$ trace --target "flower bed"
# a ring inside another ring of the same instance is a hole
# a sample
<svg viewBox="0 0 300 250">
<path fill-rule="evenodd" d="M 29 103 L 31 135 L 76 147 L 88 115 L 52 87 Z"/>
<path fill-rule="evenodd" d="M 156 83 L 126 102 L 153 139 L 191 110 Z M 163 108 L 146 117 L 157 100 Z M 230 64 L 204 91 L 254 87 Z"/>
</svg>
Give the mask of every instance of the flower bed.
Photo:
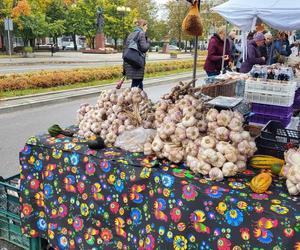
<svg viewBox="0 0 300 250">
<path fill-rule="evenodd" d="M 36 73 L 20 74 L 0 75 L 0 91 L 6 91 L 28 89 L 41 88 L 58 87 L 56 86 L 71 85 L 77 83 L 85 82 L 89 82 L 99 80 L 112 80 L 122 76 L 122 65 L 118 66 L 84 69 L 71 70 L 65 71 L 44 71 Z M 154 73 L 170 71 L 184 69 L 192 69 L 193 65 L 192 59 L 187 61 L 177 61 L 167 62 L 151 63 L 147 64 L 145 73 Z M 201 61 L 197 64 L 202 67 L 203 61 Z"/>
</svg>

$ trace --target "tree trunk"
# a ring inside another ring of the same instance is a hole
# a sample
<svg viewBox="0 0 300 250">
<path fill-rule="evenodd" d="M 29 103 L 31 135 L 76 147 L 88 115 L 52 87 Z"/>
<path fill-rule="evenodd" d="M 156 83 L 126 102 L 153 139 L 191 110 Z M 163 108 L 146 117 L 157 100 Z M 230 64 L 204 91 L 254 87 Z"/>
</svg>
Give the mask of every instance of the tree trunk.
<svg viewBox="0 0 300 250">
<path fill-rule="evenodd" d="M 95 37 L 92 37 L 92 43 L 91 46 L 92 44 L 92 49 L 95 49 Z"/>
<path fill-rule="evenodd" d="M 117 49 L 117 40 L 119 39 L 114 39 L 114 45 L 116 51 Z"/>
<path fill-rule="evenodd" d="M 187 53 L 187 40 L 185 40 L 185 53 Z"/>
<path fill-rule="evenodd" d="M 35 43 L 35 39 L 30 39 L 30 47 L 34 48 L 33 49 L 34 51 Z"/>
<path fill-rule="evenodd" d="M 74 46 L 74 50 L 77 51 L 77 45 L 76 38 L 76 34 L 72 34 L 72 37 Z"/>
</svg>

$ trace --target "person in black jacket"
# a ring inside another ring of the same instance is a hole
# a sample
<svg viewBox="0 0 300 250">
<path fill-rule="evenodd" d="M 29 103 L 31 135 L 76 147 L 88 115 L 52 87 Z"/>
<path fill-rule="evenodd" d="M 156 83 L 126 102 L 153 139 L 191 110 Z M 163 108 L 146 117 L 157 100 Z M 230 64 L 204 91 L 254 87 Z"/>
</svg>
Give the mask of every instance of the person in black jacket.
<svg viewBox="0 0 300 250">
<path fill-rule="evenodd" d="M 142 19 L 141 19 L 137 21 L 137 26 L 131 34 L 129 34 L 124 47 L 124 51 L 127 49 L 131 41 L 137 36 L 136 40 L 138 45 L 139 50 L 143 55 L 145 61 L 146 53 L 150 47 L 150 41 L 147 37 L 146 32 L 148 27 L 147 25 L 147 21 Z M 135 68 L 129 64 L 125 62 L 124 63 L 124 72 L 127 78 L 128 79 L 132 79 L 132 83 L 131 87 L 138 87 L 143 90 L 143 83 L 145 67 L 145 62 L 143 67 L 139 69 Z"/>
</svg>

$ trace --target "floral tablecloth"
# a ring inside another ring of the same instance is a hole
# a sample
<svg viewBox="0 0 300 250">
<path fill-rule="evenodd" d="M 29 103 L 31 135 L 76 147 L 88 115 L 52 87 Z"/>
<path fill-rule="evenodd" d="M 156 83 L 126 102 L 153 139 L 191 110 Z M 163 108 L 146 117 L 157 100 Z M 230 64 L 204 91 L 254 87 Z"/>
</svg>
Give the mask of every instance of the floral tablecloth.
<svg viewBox="0 0 300 250">
<path fill-rule="evenodd" d="M 76 138 L 61 137 L 52 139 L 48 134 L 30 138 L 20 154 L 21 172 L 21 212 L 23 232 L 33 237 L 46 238 L 55 249 L 177 249 L 286 249 L 291 250 L 300 249 L 300 199 L 288 195 L 283 181 L 275 179 L 268 193 L 259 195 L 252 193 L 247 184 L 255 173 L 251 169 L 236 178 L 232 178 L 220 183 L 216 183 L 194 175 L 182 165 L 173 165 L 168 162 L 145 158 L 142 154 L 132 154 L 113 148 L 97 151 L 88 149 L 84 142 Z"/>
</svg>

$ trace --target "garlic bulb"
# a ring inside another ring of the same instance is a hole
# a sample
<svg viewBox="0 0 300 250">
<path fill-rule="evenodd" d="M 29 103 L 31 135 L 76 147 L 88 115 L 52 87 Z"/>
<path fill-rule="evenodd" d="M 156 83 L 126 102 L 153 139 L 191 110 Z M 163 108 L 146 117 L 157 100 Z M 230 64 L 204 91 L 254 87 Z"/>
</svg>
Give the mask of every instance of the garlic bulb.
<svg viewBox="0 0 300 250">
<path fill-rule="evenodd" d="M 186 135 L 188 139 L 195 140 L 197 139 L 199 135 L 199 131 L 197 127 L 190 127 L 186 129 Z"/>
<path fill-rule="evenodd" d="M 182 120 L 182 123 L 186 128 L 191 127 L 195 125 L 197 121 L 195 117 L 194 116 L 186 115 L 188 116 L 184 116 Z"/>
<path fill-rule="evenodd" d="M 204 150 L 204 151 L 202 155 L 202 159 L 208 163 L 212 164 L 218 160 L 218 156 L 216 151 L 212 149 L 208 149 Z"/>
<path fill-rule="evenodd" d="M 227 142 L 221 141 L 217 143 L 216 147 L 217 151 L 223 154 L 225 154 L 226 148 L 231 145 Z"/>
<path fill-rule="evenodd" d="M 236 165 L 238 169 L 238 172 L 244 172 L 242 171 L 246 170 L 246 168 L 247 166 L 245 161 L 238 161 L 237 160 Z"/>
<path fill-rule="evenodd" d="M 231 131 L 229 137 L 232 142 L 236 144 L 240 144 L 238 143 L 242 142 L 243 138 L 241 134 L 242 133 Z"/>
<path fill-rule="evenodd" d="M 237 174 L 238 170 L 237 166 L 234 163 L 230 162 L 226 162 L 228 163 L 225 163 L 222 169 L 223 174 L 225 177 L 229 177 L 234 176 Z"/>
<path fill-rule="evenodd" d="M 286 181 L 287 188 L 290 195 L 296 195 L 300 194 L 300 186 L 299 184 L 295 184 L 288 179 Z"/>
<path fill-rule="evenodd" d="M 218 122 L 210 122 L 206 125 L 208 125 L 208 132 L 212 133 L 213 134 L 214 134 L 216 129 L 219 127 L 217 123 Z"/>
<path fill-rule="evenodd" d="M 229 129 L 233 131 L 238 132 L 242 130 L 243 122 L 239 119 L 234 117 L 230 122 L 228 126 Z"/>
<path fill-rule="evenodd" d="M 207 114 L 206 117 L 207 121 L 211 122 L 215 122 L 217 121 L 217 117 L 219 114 L 219 112 L 215 109 L 210 109 Z"/>
<path fill-rule="evenodd" d="M 208 124 L 207 126 L 207 124 L 204 120 L 200 120 L 199 122 L 198 120 L 197 126 L 200 132 L 206 132 Z"/>
<path fill-rule="evenodd" d="M 187 135 L 186 137 L 186 130 L 183 126 L 183 129 L 182 127 L 177 125 L 176 130 L 175 128 L 175 133 L 176 137 L 180 140 L 182 140 L 186 139 Z"/>
<path fill-rule="evenodd" d="M 221 113 L 217 115 L 217 124 L 220 126 L 227 127 L 229 124 L 231 120 L 231 117 L 228 112 L 227 112 L 223 110 L 220 112 Z"/>
<path fill-rule="evenodd" d="M 225 155 L 224 155 L 227 160 L 228 161 L 232 163 L 235 163 L 238 159 L 238 153 L 236 149 L 236 148 L 231 145 L 227 146 L 229 147 L 226 147 L 225 151 Z"/>
<path fill-rule="evenodd" d="M 230 132 L 227 128 L 223 127 L 218 127 L 215 131 L 215 135 L 217 140 L 222 141 L 227 141 L 229 140 L 229 136 Z"/>
<path fill-rule="evenodd" d="M 211 164 L 213 165 L 213 166 L 218 168 L 222 168 L 225 162 L 226 162 L 226 158 L 225 157 L 222 153 L 218 152 L 217 153 L 217 160 Z"/>
<path fill-rule="evenodd" d="M 154 138 L 154 139 L 152 143 L 152 150 L 156 152 L 162 151 L 160 150 L 162 149 L 164 145 L 162 141 L 158 135 Z"/>
<path fill-rule="evenodd" d="M 218 168 L 215 167 L 213 168 L 209 171 L 209 176 L 211 180 L 216 181 L 221 181 L 225 178 L 224 177 L 222 170 L 221 170 Z"/>
<path fill-rule="evenodd" d="M 215 139 L 213 137 L 209 136 L 205 136 L 204 138 L 203 136 L 201 143 L 201 147 L 205 149 L 213 149 L 215 147 L 216 143 Z"/>
<path fill-rule="evenodd" d="M 173 134 L 174 134 L 176 127 L 175 123 L 171 122 L 168 122 L 163 128 L 164 133 L 168 136 L 172 135 Z"/>
<path fill-rule="evenodd" d="M 187 106 L 189 107 L 184 107 L 182 110 L 183 117 L 184 116 L 194 116 L 196 112 L 196 109 L 192 106 Z"/>
<path fill-rule="evenodd" d="M 211 169 L 211 165 L 203 161 L 200 161 L 199 166 L 199 173 L 203 175 L 208 175 Z"/>
<path fill-rule="evenodd" d="M 187 155 L 191 156 L 196 157 L 198 153 L 198 148 L 193 141 L 189 141 L 186 147 L 185 148 L 186 155 Z"/>
</svg>

